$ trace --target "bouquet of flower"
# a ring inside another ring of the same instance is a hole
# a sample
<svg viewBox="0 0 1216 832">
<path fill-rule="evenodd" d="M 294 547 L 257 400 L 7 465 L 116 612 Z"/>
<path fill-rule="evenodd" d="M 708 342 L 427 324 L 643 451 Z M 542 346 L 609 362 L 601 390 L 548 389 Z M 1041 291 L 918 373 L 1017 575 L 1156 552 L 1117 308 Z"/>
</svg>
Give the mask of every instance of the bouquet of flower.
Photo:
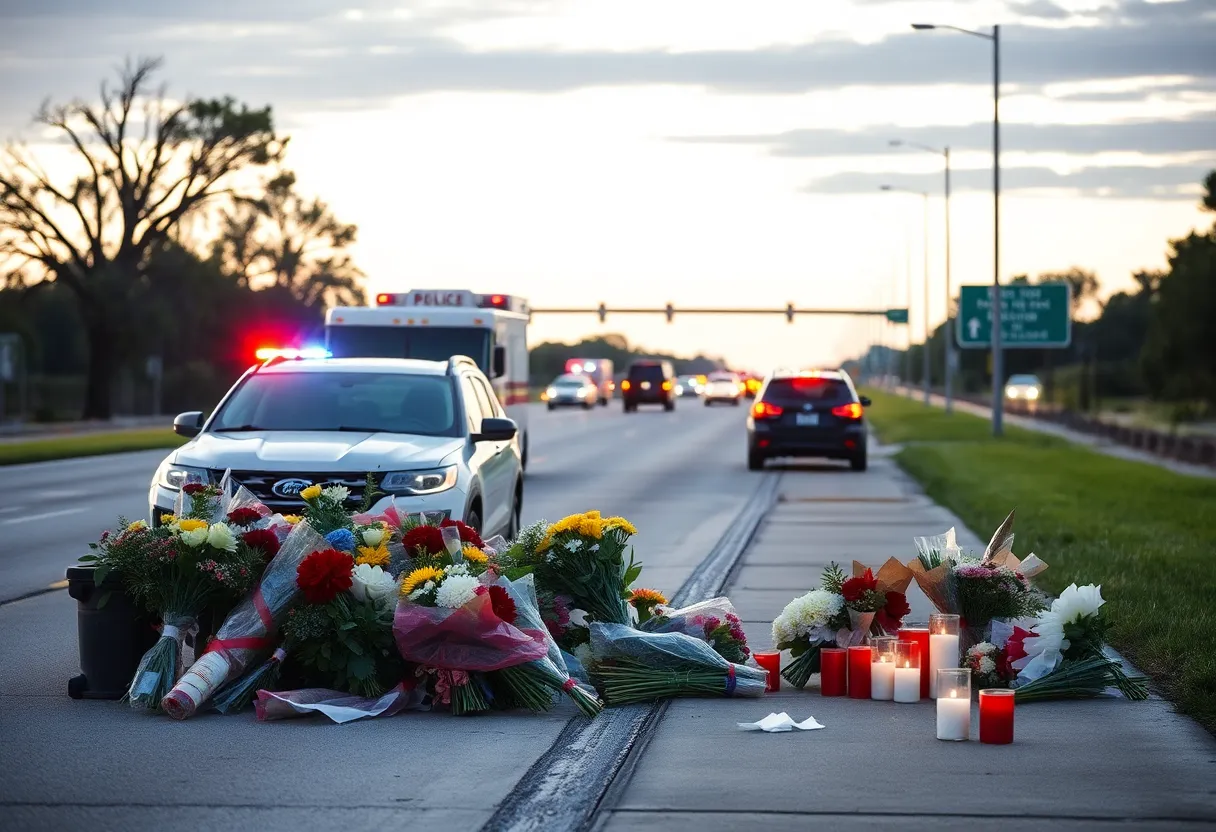
<svg viewBox="0 0 1216 832">
<path fill-rule="evenodd" d="M 666 608 L 666 598 L 655 590 L 638 589 L 633 591 L 630 602 L 638 611 L 640 629 L 647 632 L 679 632 L 704 641 L 729 662 L 745 664 L 750 655 L 742 625 L 729 599 L 722 596 L 679 609 Z"/>
<path fill-rule="evenodd" d="M 1147 680 L 1142 677 L 1129 677 L 1119 661 L 1107 655 L 1104 648 L 1107 623 L 1098 611 L 1105 602 L 1101 595 L 1101 587 L 1092 585 L 1082 587 L 1072 584 L 1052 603 L 1050 610 L 1041 614 L 1030 632 L 1015 630 L 1005 645 L 1012 667 L 1017 670 L 1017 678 L 1013 683 L 1018 701 L 1067 698 L 1087 698 L 1099 695 L 1109 687 L 1114 687 L 1131 700 L 1142 700 L 1148 697 Z"/>
<path fill-rule="evenodd" d="M 275 637 L 289 610 L 301 593 L 296 578 L 298 567 L 311 552 L 328 548 L 324 539 L 315 532 L 308 523 L 300 522 L 292 526 L 278 552 L 266 566 L 257 585 L 228 615 L 204 653 L 161 701 L 161 706 L 172 718 L 183 719 L 191 715 L 230 679 L 238 678 L 244 670 L 262 661 L 275 647 Z"/>
<path fill-rule="evenodd" d="M 841 583 L 840 592 L 844 596 L 846 607 L 857 614 L 874 613 L 869 631 L 876 635 L 893 634 L 902 626 L 902 620 L 910 611 L 905 592 L 913 577 L 911 571 L 895 558 L 890 558 L 880 569 L 876 577 L 871 569 L 856 561 L 853 562 L 853 576 Z M 858 638 L 852 638 L 851 643 L 858 643 Z"/>
<path fill-rule="evenodd" d="M 522 547 L 510 551 L 520 559 L 513 565 L 534 567 L 540 585 L 570 597 L 575 607 L 584 610 L 590 620 L 629 624 L 632 619 L 627 601 L 630 587 L 640 574 L 641 565 L 635 561 L 628 541 L 637 531 L 628 520 L 620 517 L 602 518 L 597 510 L 569 516 L 547 528 L 544 535 L 531 552 Z"/>
<path fill-rule="evenodd" d="M 191 499 L 190 515 L 173 519 L 166 525 L 152 530 L 142 521 L 130 524 L 117 536 L 107 534 L 83 560 L 96 563 L 95 580 L 101 583 L 111 571 L 119 574 L 133 600 L 159 615 L 163 624 L 161 637 L 140 661 L 126 696 L 132 707 L 155 709 L 181 673 L 182 645 L 186 634 L 195 628 L 198 615 L 208 607 L 227 598 L 237 598 L 256 582 L 265 564 L 265 552 L 246 543 L 224 522 L 209 523 L 201 517 L 223 516 L 217 506 L 222 492 L 216 487 L 200 484 L 187 484 Z"/>
<path fill-rule="evenodd" d="M 593 622 L 591 626 L 592 677 L 609 705 L 620 705 L 678 696 L 762 696 L 765 690 L 768 673 L 764 670 L 728 661 L 704 641 L 678 632 L 652 633 L 615 623 Z"/>
<path fill-rule="evenodd" d="M 528 575 L 514 581 L 501 577 L 486 590 L 493 595 L 498 588 L 504 590 L 508 596 L 491 602 L 496 612 L 505 622 L 521 627 L 526 633 L 543 639 L 547 653 L 544 658 L 504 668 L 489 674 L 491 685 L 501 685 L 515 701 L 535 712 L 548 710 L 556 694 L 563 693 L 588 717 L 595 717 L 602 709 L 602 704 L 596 696 L 580 687 L 572 678 L 568 670 L 560 648 L 546 628 L 538 604 L 533 575 Z"/>
<path fill-rule="evenodd" d="M 975 685 L 981 688 L 1005 688 L 1016 675 L 1005 647 L 989 642 L 982 642 L 969 648 L 964 656 L 964 666 L 971 670 Z"/>
<path fill-rule="evenodd" d="M 489 556 L 471 544 L 460 548 L 459 529 L 454 526 L 437 530 L 445 552 L 421 557 L 434 548 L 425 548 L 416 540 L 405 544 L 419 554 L 419 564 L 402 581 L 393 629 L 401 657 L 434 673 L 446 690 L 437 691 L 440 701 L 449 699 L 454 713 L 462 714 L 488 710 L 493 693 L 481 674 L 544 658 L 548 654 L 543 631 L 526 632 L 503 618 L 515 616 L 516 607 L 505 587 L 484 584 L 478 577 L 486 572 Z M 406 538 L 418 530 L 434 527 L 420 526 L 406 533 Z"/>
<path fill-rule="evenodd" d="M 813 674 L 819 672 L 819 652 L 823 647 L 833 645 L 843 647 L 861 643 L 874 626 L 878 611 L 886 611 L 887 621 L 898 621 L 908 611 L 902 592 L 895 592 L 896 597 L 888 598 L 887 592 L 880 592 L 878 580 L 868 568 L 855 577 L 847 578 L 839 565 L 832 563 L 824 570 L 821 587 L 791 601 L 772 624 L 773 641 L 778 650 L 789 650 L 794 660 L 782 670 L 783 677 L 797 688 L 803 688 Z"/>
</svg>

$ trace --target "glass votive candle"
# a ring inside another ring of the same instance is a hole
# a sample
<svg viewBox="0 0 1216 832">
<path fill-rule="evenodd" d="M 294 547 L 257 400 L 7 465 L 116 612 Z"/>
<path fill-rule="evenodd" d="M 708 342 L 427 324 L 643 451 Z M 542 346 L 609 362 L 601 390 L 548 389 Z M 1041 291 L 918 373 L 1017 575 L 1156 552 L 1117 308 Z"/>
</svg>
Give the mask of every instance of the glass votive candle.
<svg viewBox="0 0 1216 832">
<path fill-rule="evenodd" d="M 881 636 L 870 639 L 870 645 L 873 650 L 873 662 L 871 666 L 871 686 L 870 695 L 872 700 L 892 701 L 894 693 L 895 646 L 897 639 L 893 636 Z"/>
<path fill-rule="evenodd" d="M 899 641 L 915 642 L 919 648 L 921 676 L 921 683 L 920 698 L 926 699 L 930 697 L 930 677 L 928 664 L 929 650 L 929 628 L 925 626 L 906 626 L 899 629 L 896 635 Z"/>
<path fill-rule="evenodd" d="M 848 646 L 848 694 L 850 698 L 859 699 L 871 699 L 871 668 L 873 661 L 873 648 L 869 645 Z"/>
<path fill-rule="evenodd" d="M 929 653 L 930 697 L 935 698 L 938 694 L 936 684 L 938 671 L 942 669 L 958 668 L 960 661 L 960 617 L 955 614 L 932 613 L 930 617 Z"/>
<path fill-rule="evenodd" d="M 898 640 L 895 646 L 895 665 L 893 681 L 893 698 L 896 703 L 915 703 L 921 701 L 922 685 L 921 650 L 918 642 Z"/>
<path fill-rule="evenodd" d="M 843 648 L 821 648 L 820 653 L 821 683 L 821 695 L 826 696 L 845 696 L 847 692 L 847 668 L 846 661 L 847 651 Z"/>
<path fill-rule="evenodd" d="M 1007 689 L 982 689 L 979 693 L 979 731 L 981 743 L 992 744 L 1009 744 L 1013 742 L 1014 726 L 1015 691 Z"/>
<path fill-rule="evenodd" d="M 780 666 L 781 652 L 753 652 L 753 656 L 758 666 L 767 672 L 766 692 L 779 692 L 781 685 Z"/>
<path fill-rule="evenodd" d="M 936 673 L 938 695 L 936 717 L 937 739 L 951 741 L 964 741 L 969 740 L 971 716 L 971 670 L 964 668 L 941 668 Z"/>
</svg>

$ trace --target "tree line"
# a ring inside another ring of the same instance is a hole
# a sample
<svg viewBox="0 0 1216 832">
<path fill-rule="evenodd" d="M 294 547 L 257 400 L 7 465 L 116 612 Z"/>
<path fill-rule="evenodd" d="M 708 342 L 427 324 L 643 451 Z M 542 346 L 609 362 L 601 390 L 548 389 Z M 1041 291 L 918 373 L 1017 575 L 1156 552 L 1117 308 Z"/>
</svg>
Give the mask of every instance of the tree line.
<svg viewBox="0 0 1216 832">
<path fill-rule="evenodd" d="M 675 371 L 679 375 L 707 374 L 727 366 L 723 359 L 698 355 L 692 358 L 680 357 L 633 346 L 621 334 L 606 334 L 595 338 L 588 338 L 574 344 L 543 342 L 530 350 L 530 376 L 533 384 L 538 385 L 546 384 L 565 372 L 566 362 L 573 358 L 588 358 L 613 361 L 615 375 L 619 377 L 625 373 L 632 362 L 639 360 L 670 360 Z"/>
<path fill-rule="evenodd" d="M 293 340 L 318 328 L 327 303 L 363 303 L 362 275 L 348 255 L 358 229 L 337 219 L 323 201 L 301 194 L 284 158 L 289 140 L 276 131 L 270 107 L 252 108 L 231 98 L 175 100 L 155 80 L 160 60 L 139 60 L 120 69 L 116 84 L 102 83 L 98 100 L 43 105 L 34 117 L 49 144 L 69 150 L 70 164 L 60 160 L 53 170 L 24 144 L 8 144 L 0 163 L 0 332 L 19 336 L 29 371 L 41 376 L 84 376 L 78 415 L 91 420 L 111 417 L 121 380 L 158 375 L 167 409 L 211 405 L 250 362 L 260 341 Z"/>
<path fill-rule="evenodd" d="M 1166 269 L 1133 273 L 1134 287 L 1100 301 L 1098 276 L 1083 269 L 1014 277 L 1010 283 L 1068 282 L 1072 288 L 1074 314 L 1091 301 L 1099 304 L 1099 315 L 1089 320 L 1074 320 L 1071 345 L 1062 349 L 1011 349 L 1004 352 L 1007 374 L 1037 374 L 1044 383 L 1046 398 L 1067 408 L 1083 412 L 1095 409 L 1101 399 L 1144 397 L 1173 404 L 1176 419 L 1198 418 L 1216 409 L 1216 304 L 1216 220 L 1205 230 L 1196 230 L 1169 242 Z M 979 392 L 991 389 L 990 351 L 960 348 L 956 383 L 963 392 Z M 904 374 L 905 351 L 872 349 L 861 361 L 863 372 Z M 955 334 L 943 323 L 928 338 L 931 384 L 938 387 L 943 380 L 945 339 Z M 923 354 L 926 344 L 913 344 L 907 358 L 911 383 L 923 384 Z M 1216 169 L 1205 177 L 1202 209 L 1216 213 Z"/>
</svg>

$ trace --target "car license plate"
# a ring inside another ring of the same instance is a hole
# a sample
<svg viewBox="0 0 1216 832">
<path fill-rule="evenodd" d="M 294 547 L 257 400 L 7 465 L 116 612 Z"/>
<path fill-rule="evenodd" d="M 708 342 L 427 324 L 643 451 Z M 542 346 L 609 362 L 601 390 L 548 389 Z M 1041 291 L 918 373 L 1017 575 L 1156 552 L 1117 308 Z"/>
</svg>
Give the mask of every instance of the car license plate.
<svg viewBox="0 0 1216 832">
<path fill-rule="evenodd" d="M 819 423 L 819 413 L 800 413 L 796 414 L 796 425 L 801 426 L 817 426 Z"/>
</svg>

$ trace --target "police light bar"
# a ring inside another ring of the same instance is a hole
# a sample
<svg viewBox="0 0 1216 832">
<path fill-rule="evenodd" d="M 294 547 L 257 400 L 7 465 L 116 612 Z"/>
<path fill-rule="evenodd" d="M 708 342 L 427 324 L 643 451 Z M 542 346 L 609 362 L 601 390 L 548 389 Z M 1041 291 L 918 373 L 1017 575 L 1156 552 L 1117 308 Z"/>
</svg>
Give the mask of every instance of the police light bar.
<svg viewBox="0 0 1216 832">
<path fill-rule="evenodd" d="M 332 352 L 322 347 L 307 347 L 302 349 L 288 348 L 259 348 L 256 352 L 256 358 L 260 361 L 266 361 L 276 358 L 281 358 L 290 360 L 305 359 L 323 359 L 332 357 Z"/>
<path fill-rule="evenodd" d="M 480 306 L 483 308 L 498 308 L 507 309 L 510 305 L 510 297 L 502 294 L 482 295 Z"/>
<path fill-rule="evenodd" d="M 396 296 L 388 293 L 381 293 L 376 296 L 376 304 L 381 306 L 388 305 L 394 305 L 396 302 Z"/>
</svg>

